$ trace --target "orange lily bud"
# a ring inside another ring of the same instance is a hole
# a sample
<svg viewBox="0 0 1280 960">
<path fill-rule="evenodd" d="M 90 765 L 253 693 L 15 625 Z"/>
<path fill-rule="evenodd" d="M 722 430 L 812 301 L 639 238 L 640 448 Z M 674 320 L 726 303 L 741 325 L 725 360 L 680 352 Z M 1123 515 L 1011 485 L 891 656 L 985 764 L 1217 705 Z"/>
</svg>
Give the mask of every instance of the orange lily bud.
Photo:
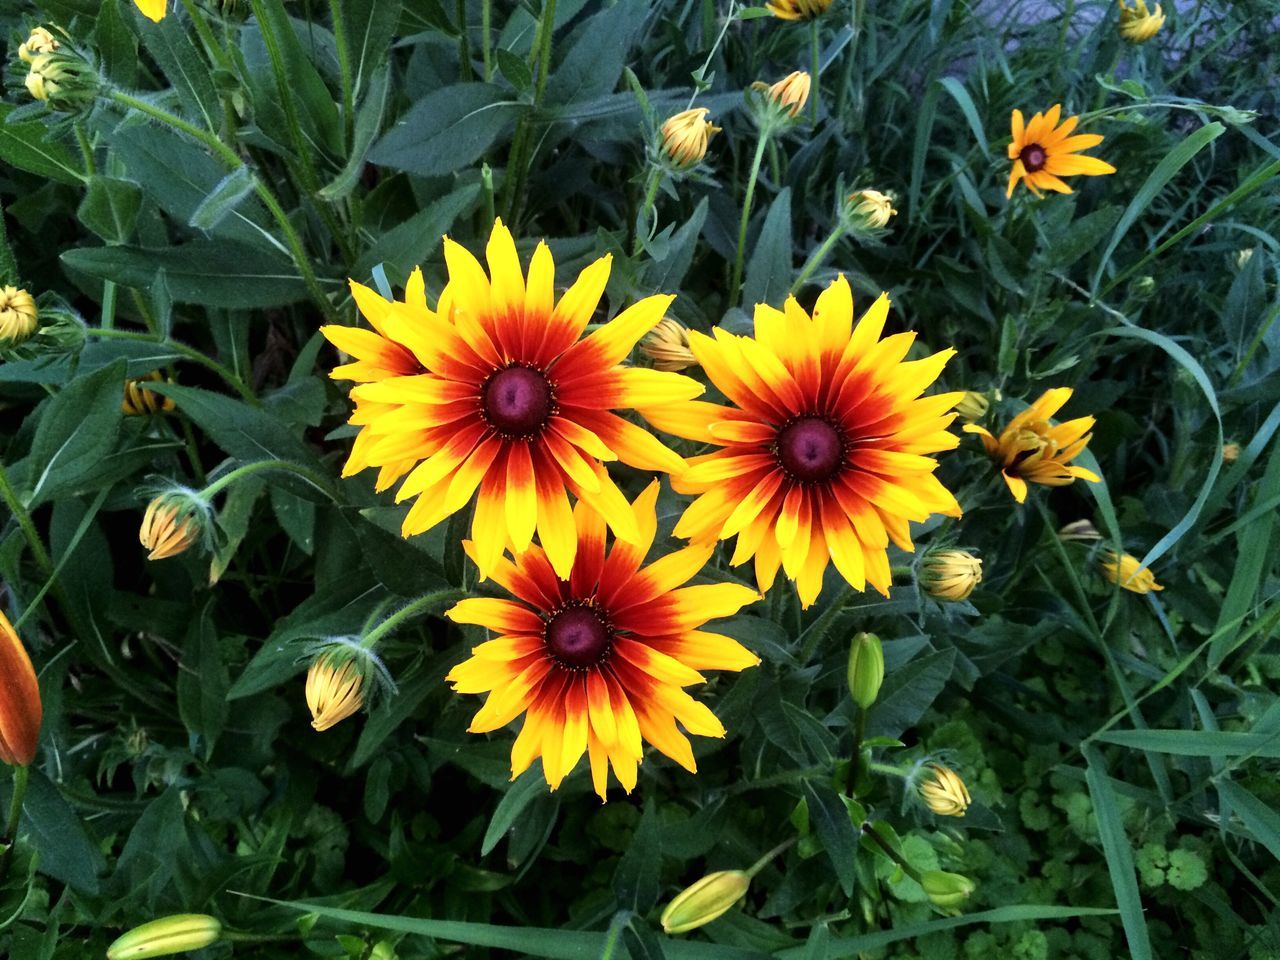
<svg viewBox="0 0 1280 960">
<path fill-rule="evenodd" d="M 0 611 L 0 761 L 13 765 L 27 766 L 36 754 L 42 717 L 42 703 L 35 671 L 23 644 L 4 613 Z"/>
</svg>

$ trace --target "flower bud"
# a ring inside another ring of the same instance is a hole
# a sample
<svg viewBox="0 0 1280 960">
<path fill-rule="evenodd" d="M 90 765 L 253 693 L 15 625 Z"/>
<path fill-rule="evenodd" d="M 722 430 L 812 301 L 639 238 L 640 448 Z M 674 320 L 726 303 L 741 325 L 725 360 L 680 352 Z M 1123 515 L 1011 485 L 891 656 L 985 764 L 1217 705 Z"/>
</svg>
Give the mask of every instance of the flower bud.
<svg viewBox="0 0 1280 960">
<path fill-rule="evenodd" d="M 685 169 L 696 165 L 705 157 L 710 137 L 721 130 L 705 118 L 710 111 L 706 108 L 694 108 L 674 115 L 664 122 L 661 128 L 661 149 L 666 158 L 679 169 Z"/>
<path fill-rule="evenodd" d="M 851 643 L 848 664 L 848 683 L 853 700 L 862 709 L 867 709 L 875 702 L 884 678 L 884 662 L 883 651 L 880 639 L 874 634 L 861 632 L 855 635 Z"/>
<path fill-rule="evenodd" d="M 990 407 L 990 401 L 986 394 L 974 391 L 966 391 L 960 401 L 955 405 L 954 409 L 962 420 L 969 422 L 975 422 L 984 418 Z"/>
<path fill-rule="evenodd" d="M 765 5 L 766 9 L 776 18 L 793 21 L 815 19 L 825 13 L 834 0 L 770 0 Z"/>
<path fill-rule="evenodd" d="M 1238 443 L 1231 442 L 1224 445 L 1222 449 L 1222 460 L 1228 464 L 1234 464 L 1238 459 L 1241 451 Z"/>
<path fill-rule="evenodd" d="M 920 882 L 930 901 L 940 909 L 958 912 L 958 908 L 968 899 L 976 889 L 976 885 L 966 876 L 938 870 L 928 870 L 921 873 Z"/>
<path fill-rule="evenodd" d="M 948 768 L 939 764 L 931 764 L 932 777 L 923 783 L 919 789 L 920 795 L 932 812 L 940 816 L 964 817 L 971 802 L 971 797 L 964 783 L 956 773 Z"/>
<path fill-rule="evenodd" d="M 147 387 L 145 384 L 164 381 L 159 371 L 153 371 L 142 378 L 127 380 L 124 386 L 124 393 L 122 403 L 122 413 L 127 416 L 140 416 L 175 410 L 175 403 L 171 397 L 163 396 Z"/>
<path fill-rule="evenodd" d="M 54 51 L 59 48 L 60 44 L 50 31 L 41 25 L 33 28 L 27 40 L 18 47 L 18 57 L 29 65 L 37 55 Z"/>
<path fill-rule="evenodd" d="M 1157 284 L 1155 278 L 1149 275 L 1138 276 L 1133 282 L 1131 289 L 1134 296 L 1145 301 L 1154 295 L 1157 289 Z"/>
<path fill-rule="evenodd" d="M 861 190 L 849 194 L 843 207 L 843 213 L 847 229 L 854 232 L 869 233 L 883 230 L 893 216 L 899 212 L 893 208 L 890 196 L 875 190 Z"/>
<path fill-rule="evenodd" d="M 715 872 L 704 877 L 678 894 L 663 911 L 660 919 L 664 932 L 668 934 L 683 933 L 700 927 L 718 918 L 732 908 L 747 892 L 751 878 L 746 872 L 737 870 Z"/>
<path fill-rule="evenodd" d="M 158 495 L 151 500 L 146 509 L 139 533 L 140 543 L 149 551 L 148 560 L 166 559 L 183 553 L 200 540 L 205 528 L 207 507 L 193 495 L 177 491 Z"/>
<path fill-rule="evenodd" d="M 0 761 L 12 765 L 26 766 L 31 763 L 36 754 L 42 718 L 42 702 L 35 672 L 25 648 L 7 617 L 0 610 Z"/>
<path fill-rule="evenodd" d="M 1088 518 L 1065 524 L 1058 532 L 1058 538 L 1062 541 L 1096 541 L 1102 539 L 1102 535 Z"/>
<path fill-rule="evenodd" d="M 0 287 L 0 347 L 16 346 L 28 339 L 36 332 L 39 326 L 39 311 L 32 296 L 28 291 L 11 286 Z"/>
<path fill-rule="evenodd" d="M 96 98 L 98 82 L 91 66 L 73 52 L 59 48 L 50 52 L 38 54 L 32 58 L 25 82 L 26 89 L 34 99 L 45 102 L 55 109 L 70 112 L 74 112 L 87 106 Z"/>
<path fill-rule="evenodd" d="M 982 561 L 966 551 L 958 550 L 931 551 L 922 562 L 919 577 L 920 585 L 928 594 L 936 599 L 948 601 L 961 601 L 968 598 L 982 578 Z"/>
<path fill-rule="evenodd" d="M 1165 21 L 1165 16 L 1159 3 L 1155 4 L 1154 12 L 1150 12 L 1144 0 L 1135 0 L 1134 6 L 1129 6 L 1126 0 L 1120 0 L 1119 33 L 1124 40 L 1134 44 L 1143 43 L 1153 38 L 1161 29 Z"/>
<path fill-rule="evenodd" d="M 748 92 L 748 102 L 758 123 L 763 127 L 788 122 L 799 115 L 807 102 L 811 87 L 811 76 L 805 71 L 795 71 L 771 85 L 758 81 L 752 84 Z"/>
<path fill-rule="evenodd" d="M 640 352 L 652 359 L 654 368 L 661 371 L 675 372 L 698 366 L 698 361 L 690 350 L 688 332 L 686 328 L 676 320 L 664 317 L 640 343 Z"/>
<path fill-rule="evenodd" d="M 316 731 L 323 732 L 354 714 L 363 706 L 366 677 L 357 653 L 350 649 L 334 647 L 316 657 L 308 671 L 305 690 L 307 704 L 313 718 L 312 725 Z"/>
<path fill-rule="evenodd" d="M 1140 594 L 1163 590 L 1163 586 L 1157 583 L 1150 569 L 1140 567 L 1138 559 L 1128 554 L 1117 557 L 1115 551 L 1103 551 L 1099 559 L 1099 565 L 1104 578 L 1110 582 L 1119 584 L 1123 589 Z"/>
<path fill-rule="evenodd" d="M 1254 254 L 1253 248 L 1240 248 L 1235 255 L 1235 262 L 1238 269 L 1243 270 L 1250 262 Z"/>
<path fill-rule="evenodd" d="M 221 936 L 222 925 L 215 917 L 198 914 L 178 914 L 157 919 L 133 928 L 114 941 L 107 949 L 107 960 L 144 960 L 202 949 L 216 942 Z"/>
</svg>

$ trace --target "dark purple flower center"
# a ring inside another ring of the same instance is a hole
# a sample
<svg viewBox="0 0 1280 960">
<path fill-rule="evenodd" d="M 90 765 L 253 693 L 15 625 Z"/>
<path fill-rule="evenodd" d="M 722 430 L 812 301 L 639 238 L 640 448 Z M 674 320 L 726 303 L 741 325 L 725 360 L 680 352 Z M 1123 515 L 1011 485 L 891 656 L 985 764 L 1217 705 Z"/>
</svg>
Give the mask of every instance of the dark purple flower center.
<svg viewBox="0 0 1280 960">
<path fill-rule="evenodd" d="M 523 366 L 510 366 L 495 373 L 486 381 L 481 392 L 483 414 L 486 420 L 498 433 L 511 438 L 526 438 L 537 434 L 546 425 L 554 406 L 551 386 L 544 375 L 538 371 Z"/>
<path fill-rule="evenodd" d="M 607 654 L 611 647 L 612 629 L 594 605 L 576 604 L 561 608 L 547 623 L 545 629 L 545 641 L 552 656 L 564 667 L 577 670 L 587 669 L 599 663 Z"/>
<path fill-rule="evenodd" d="M 775 453 L 781 466 L 792 479 L 804 482 L 816 482 L 828 480 L 837 473 L 844 461 L 845 445 L 839 430 L 826 419 L 815 415 L 793 420 L 779 431 L 775 446 Z"/>
<path fill-rule="evenodd" d="M 1019 155 L 1025 169 L 1029 172 L 1036 172 L 1043 168 L 1048 158 L 1045 149 L 1037 144 L 1028 144 L 1021 151 Z"/>
</svg>

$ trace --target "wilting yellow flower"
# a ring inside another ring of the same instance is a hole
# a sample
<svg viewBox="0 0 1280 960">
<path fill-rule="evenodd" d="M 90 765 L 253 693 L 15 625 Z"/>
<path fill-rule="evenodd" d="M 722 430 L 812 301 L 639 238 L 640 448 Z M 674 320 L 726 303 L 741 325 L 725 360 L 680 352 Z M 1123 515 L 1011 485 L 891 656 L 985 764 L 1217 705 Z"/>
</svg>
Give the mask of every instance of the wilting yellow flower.
<svg viewBox="0 0 1280 960">
<path fill-rule="evenodd" d="M 1058 532 L 1058 538 L 1063 541 L 1094 541 L 1102 539 L 1102 535 L 1090 520 L 1082 519 L 1064 525 Z"/>
<path fill-rule="evenodd" d="M 24 646 L 7 617 L 0 610 L 0 760 L 7 764 L 25 766 L 31 763 L 36 754 L 42 718 L 42 701 L 35 671 Z"/>
<path fill-rule="evenodd" d="M 706 119 L 709 108 L 693 108 L 677 114 L 667 119 L 661 127 L 661 143 L 664 154 L 679 167 L 690 167 L 702 161 L 706 154 L 710 138 L 721 129 Z"/>
<path fill-rule="evenodd" d="M 976 423 L 963 426 L 965 432 L 978 434 L 987 453 L 1000 468 L 1004 480 L 1017 502 L 1025 502 L 1028 481 L 1049 486 L 1069 486 L 1077 477 L 1098 483 L 1101 478 L 1086 468 L 1067 465 L 1084 450 L 1091 436 L 1094 418 L 1089 416 L 1054 425 L 1049 420 L 1070 398 L 1074 391 L 1065 387 L 1048 390 L 1026 410 L 1016 416 L 997 438 Z"/>
<path fill-rule="evenodd" d="M 663 318 L 639 344 L 640 352 L 654 361 L 654 368 L 661 371 L 676 372 L 699 365 L 689 348 L 688 330 L 679 322 L 670 318 Z"/>
<path fill-rule="evenodd" d="M 158 22 L 163 19 L 167 11 L 167 4 L 168 0 L 134 0 L 135 4 L 142 13 L 146 17 L 154 22 Z"/>
<path fill-rule="evenodd" d="M 692 773 L 697 772 L 691 743 L 675 722 L 694 735 L 722 738 L 726 731 L 713 712 L 682 688 L 705 682 L 704 669 L 739 671 L 760 663 L 757 657 L 730 637 L 700 629 L 710 620 L 731 616 L 760 597 L 742 584 L 716 583 L 682 586 L 701 570 L 714 552 L 714 541 L 703 540 L 642 566 L 657 532 L 656 501 L 660 484 L 656 480 L 627 507 L 641 536 L 632 542 L 616 539 L 606 556 L 605 522 L 581 501 L 573 511 L 571 531 L 577 541 L 572 570 L 558 577 L 544 549 L 533 545 L 512 561 L 499 557 L 490 568 L 490 576 L 516 599 L 473 597 L 461 601 L 445 614 L 454 622 L 484 626 L 498 636 L 472 649 L 472 657 L 454 667 L 446 679 L 457 693 L 489 695 L 468 728 L 474 734 L 493 732 L 526 714 L 511 754 L 513 780 L 541 756 L 545 779 L 553 790 L 587 753 L 594 789 L 605 800 L 609 767 L 628 793 L 635 787 L 645 741 Z M 463 546 L 474 559 L 477 547 L 467 540 Z"/>
<path fill-rule="evenodd" d="M 847 668 L 847 680 L 852 698 L 857 705 L 865 710 L 871 707 L 877 698 L 884 679 L 885 668 L 882 644 L 877 635 L 861 631 L 853 637 L 851 642 Z"/>
<path fill-rule="evenodd" d="M 1224 445 L 1222 449 L 1222 460 L 1228 464 L 1234 464 L 1238 459 L 1241 451 L 1238 443 L 1231 442 Z"/>
<path fill-rule="evenodd" d="M 974 391 L 966 391 L 954 409 L 961 419 L 967 422 L 975 422 L 984 418 L 990 407 L 990 401 L 986 394 Z"/>
<path fill-rule="evenodd" d="M 125 933 L 107 948 L 107 960 L 142 960 L 199 950 L 216 942 L 221 936 L 221 923 L 212 916 L 195 914 L 181 914 L 163 917 L 143 924 Z"/>
<path fill-rule="evenodd" d="M 811 86 L 811 78 L 809 73 L 802 71 L 794 71 L 783 79 L 769 86 L 759 81 L 753 85 L 753 89 L 763 90 L 765 100 L 788 116 L 794 118 L 802 111 L 809 97 Z"/>
<path fill-rule="evenodd" d="M 1106 551 L 1099 557 L 1099 565 L 1104 577 L 1110 582 L 1119 584 L 1123 589 L 1140 594 L 1163 590 L 1165 588 L 1156 582 L 1153 574 L 1148 568 L 1140 567 L 1138 559 L 1126 553 L 1118 558 L 1114 551 Z"/>
<path fill-rule="evenodd" d="M 713 452 L 689 459 L 689 469 L 672 477 L 677 492 L 698 495 L 675 527 L 675 535 L 699 541 L 738 537 L 731 563 L 738 566 L 754 556 L 756 581 L 767 592 L 781 567 L 796 584 L 804 608 L 816 601 L 830 562 L 857 591 L 869 585 L 886 595 L 892 582 L 887 551 L 889 542 L 913 552 L 909 526 L 936 513 L 959 517 L 960 505 L 934 474 L 937 464 L 930 454 L 954 448 L 959 440 L 947 431 L 959 393 L 921 396 L 955 352 L 949 348 L 919 360 L 904 361 L 916 335 L 900 333 L 881 339 L 890 309 L 887 294 L 876 300 L 854 326 L 853 292 L 842 275 L 818 296 L 812 316 L 791 296 L 782 310 L 757 304 L 753 338 L 715 328 L 713 337 L 690 331 L 690 347 L 710 380 L 733 405 L 694 401 L 640 409 L 649 422 L 669 433 L 713 445 Z"/>
<path fill-rule="evenodd" d="M 364 705 L 363 690 L 366 678 L 355 656 L 350 653 L 330 653 L 320 654 L 312 663 L 307 676 L 305 691 L 307 704 L 313 718 L 312 725 L 316 731 L 323 732 L 354 714 Z"/>
<path fill-rule="evenodd" d="M 18 47 L 18 58 L 27 63 L 31 63 L 37 55 L 50 52 L 59 48 L 60 44 L 50 31 L 41 25 L 33 28 L 27 40 Z"/>
<path fill-rule="evenodd" d="M 1094 176 L 1116 173 L 1114 166 L 1094 157 L 1081 155 L 1079 151 L 1095 146 L 1103 141 L 1104 136 L 1095 134 L 1070 135 L 1079 122 L 1079 116 L 1071 116 L 1058 125 L 1062 107 L 1059 103 L 1044 114 L 1036 113 L 1025 126 L 1022 112 L 1016 108 L 1012 113 L 1012 140 L 1008 148 L 1008 158 L 1013 161 L 1007 188 L 1007 196 L 1011 197 L 1018 180 L 1023 181 L 1033 193 L 1039 196 L 1042 189 L 1067 194 L 1074 192 L 1060 177 L 1080 175 Z"/>
<path fill-rule="evenodd" d="M 175 410 L 175 403 L 171 397 L 163 396 L 147 387 L 147 383 L 164 382 L 162 375 L 156 370 L 141 378 L 125 381 L 122 403 L 122 412 L 127 416 L 146 415 Z"/>
<path fill-rule="evenodd" d="M 183 553 L 199 540 L 202 533 L 203 523 L 200 512 L 187 508 L 179 498 L 161 495 L 152 499 L 146 509 L 139 533 L 140 543 L 149 551 L 148 560 L 166 559 Z"/>
<path fill-rule="evenodd" d="M 963 781 L 955 772 L 944 766 L 937 764 L 930 764 L 933 776 L 919 787 L 919 794 L 932 812 L 941 816 L 964 817 L 971 802 L 971 797 Z"/>
<path fill-rule="evenodd" d="M 38 310 L 34 300 L 28 291 L 11 286 L 0 287 L 0 346 L 15 346 L 26 340 L 35 333 L 38 327 Z"/>
<path fill-rule="evenodd" d="M 932 551 L 922 563 L 919 578 L 920 584 L 928 594 L 940 600 L 961 601 L 969 597 L 978 583 L 982 581 L 982 561 L 968 552 L 960 550 Z"/>
<path fill-rule="evenodd" d="M 781 19 L 793 21 L 814 19 L 822 15 L 832 4 L 833 0 L 768 0 L 765 6 L 773 16 Z"/>
<path fill-rule="evenodd" d="M 965 876 L 938 870 L 922 871 L 920 883 L 925 893 L 934 905 L 947 912 L 958 912 L 958 908 L 969 898 L 976 889 L 974 882 Z"/>
<path fill-rule="evenodd" d="M 875 190 L 862 190 L 851 193 L 846 199 L 844 210 L 846 219 L 851 229 L 872 231 L 884 229 L 892 217 L 897 215 L 898 211 L 892 207 L 892 197 Z"/>
<path fill-rule="evenodd" d="M 1154 12 L 1150 12 L 1144 0 L 1136 0 L 1132 7 L 1127 4 L 1125 0 L 1120 0 L 1119 30 L 1121 37 L 1127 41 L 1134 44 L 1143 43 L 1154 37 L 1162 28 L 1166 18 L 1159 3 L 1155 4 Z"/>
<path fill-rule="evenodd" d="M 750 876 L 742 870 L 717 871 L 704 877 L 682 891 L 674 897 L 662 912 L 660 919 L 664 932 L 668 934 L 684 933 L 710 923 L 728 911 L 744 897 L 750 884 Z"/>
</svg>

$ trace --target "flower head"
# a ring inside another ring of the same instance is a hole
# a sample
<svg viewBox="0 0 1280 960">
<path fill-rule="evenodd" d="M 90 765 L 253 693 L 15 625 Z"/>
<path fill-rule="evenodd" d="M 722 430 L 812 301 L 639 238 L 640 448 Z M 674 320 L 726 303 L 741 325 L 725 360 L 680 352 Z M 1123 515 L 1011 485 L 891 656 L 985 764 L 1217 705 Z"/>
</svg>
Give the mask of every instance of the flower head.
<svg viewBox="0 0 1280 960">
<path fill-rule="evenodd" d="M 348 650 L 334 648 L 316 657 L 308 671 L 305 690 L 306 701 L 312 716 L 312 727 L 319 732 L 327 730 L 360 710 L 364 703 L 365 674 L 358 656 Z"/>
<path fill-rule="evenodd" d="M 804 20 L 812 20 L 824 14 L 831 5 L 834 0 L 768 0 L 765 5 L 769 12 L 777 18 L 791 21 Z"/>
<path fill-rule="evenodd" d="M 143 377 L 125 381 L 122 402 L 122 412 L 127 416 L 140 416 L 172 411 L 176 408 L 173 398 L 162 395 L 148 388 L 147 383 L 166 382 L 159 371 L 152 371 Z"/>
<path fill-rule="evenodd" d="M 721 129 L 706 119 L 709 108 L 693 108 L 674 115 L 663 123 L 660 132 L 662 154 L 679 169 L 691 167 L 702 161 L 706 154 L 710 138 Z"/>
<path fill-rule="evenodd" d="M 674 897 L 662 912 L 660 921 L 665 933 L 676 934 L 690 931 L 713 921 L 728 911 L 744 897 L 750 885 L 750 874 L 740 870 L 717 871 L 704 877 L 682 891 Z"/>
<path fill-rule="evenodd" d="M 932 776 L 919 787 L 920 796 L 933 813 L 940 816 L 963 817 L 971 803 L 970 794 L 961 778 L 952 770 L 939 764 L 930 764 Z"/>
<path fill-rule="evenodd" d="M 1101 478 L 1087 468 L 1069 465 L 1087 446 L 1095 420 L 1091 415 L 1055 425 L 1049 420 L 1069 399 L 1074 391 L 1065 387 L 1048 390 L 1027 409 L 1013 418 L 997 438 L 982 426 L 967 424 L 962 428 L 966 432 L 978 434 L 987 453 L 1000 468 L 1002 476 L 1018 503 L 1025 502 L 1028 482 L 1049 486 L 1069 486 L 1077 477 L 1098 483 Z"/>
<path fill-rule="evenodd" d="M 468 729 L 475 734 L 497 730 L 525 713 L 524 723 L 512 747 L 513 780 L 541 755 L 544 777 L 554 790 L 587 752 L 596 793 L 605 798 L 609 765 L 627 792 L 635 787 L 644 740 L 691 772 L 697 772 L 690 742 L 675 724 L 698 736 L 723 737 L 725 730 L 711 710 L 682 688 L 705 681 L 700 669 L 743 670 L 760 660 L 731 638 L 699 629 L 709 620 L 732 615 L 759 597 L 750 587 L 729 583 L 684 586 L 709 560 L 715 544 L 705 541 L 675 551 L 646 566 L 641 565 L 656 535 L 656 481 L 629 506 L 639 538 L 632 542 L 616 540 L 606 555 L 604 522 L 580 501 L 572 516 L 577 546 L 570 575 L 559 578 L 541 547 L 532 546 L 513 562 L 499 558 L 491 568 L 492 578 L 516 599 L 468 598 L 446 612 L 454 622 L 484 625 L 499 636 L 472 649 L 472 657 L 454 668 L 446 678 L 458 693 L 489 693 Z M 467 541 L 464 546 L 473 557 L 478 547 Z"/>
<path fill-rule="evenodd" d="M 924 591 L 936 599 L 950 601 L 961 601 L 968 598 L 982 578 L 982 560 L 963 550 L 937 550 L 929 553 L 921 565 L 919 581 Z"/>
<path fill-rule="evenodd" d="M 1160 4 L 1156 2 L 1154 12 L 1149 11 L 1145 0 L 1135 0 L 1132 7 L 1124 0 L 1119 0 L 1120 5 L 1119 24 L 1119 32 L 1122 38 L 1130 43 L 1137 44 L 1143 43 L 1153 38 L 1162 28 L 1166 19 Z"/>
<path fill-rule="evenodd" d="M 17 346 L 32 336 L 39 327 L 39 311 L 32 296 L 28 291 L 11 286 L 0 287 L 0 346 Z"/>
<path fill-rule="evenodd" d="M 871 233 L 885 229 L 891 218 L 899 213 L 892 205 L 893 201 L 890 196 L 875 190 L 868 189 L 853 192 L 847 196 L 843 209 L 843 214 L 850 230 L 856 232 Z"/>
<path fill-rule="evenodd" d="M 134 0 L 135 4 L 143 15 L 154 22 L 159 22 L 166 16 L 168 0 Z"/>
<path fill-rule="evenodd" d="M 663 318 L 640 343 L 640 352 L 654 361 L 653 365 L 656 370 L 676 372 L 697 366 L 697 361 L 689 348 L 688 330 L 679 322 L 670 318 Z"/>
<path fill-rule="evenodd" d="M 27 40 L 18 47 L 18 57 L 29 65 L 37 55 L 50 52 L 59 48 L 60 43 L 48 29 L 42 26 L 33 28 Z"/>
<path fill-rule="evenodd" d="M 990 407 L 990 400 L 986 394 L 974 391 L 966 391 L 955 407 L 957 413 L 961 419 L 967 422 L 975 422 L 984 418 Z"/>
<path fill-rule="evenodd" d="M 36 675 L 30 659 L 22 642 L 5 614 L 0 610 L 0 761 L 8 764 L 25 766 L 31 763 L 36 754 L 42 718 L 42 701 Z"/>
<path fill-rule="evenodd" d="M 350 422 L 362 426 L 343 472 L 346 477 L 372 465 L 379 468 L 379 490 L 403 478 L 396 500 L 415 499 L 401 526 L 404 537 L 422 533 L 476 500 L 471 539 L 482 578 L 488 576 L 505 550 L 524 553 L 536 532 L 555 570 L 563 578 L 572 570 L 577 543 L 567 491 L 601 514 L 619 539 L 634 543 L 642 537 L 627 502 L 600 461 L 617 459 L 641 470 L 682 471 L 685 462 L 642 428 L 615 414 L 614 409 L 678 402 L 702 393 L 703 386 L 676 373 L 623 366 L 619 363 L 662 318 L 673 297 L 651 296 L 633 305 L 584 339 L 582 334 L 597 309 L 611 268 L 608 255 L 587 267 L 558 303 L 553 302 L 554 262 L 545 242 L 535 249 L 526 281 L 511 233 L 498 220 L 487 247 L 488 273 L 468 251 L 447 237 L 443 248 L 450 278 L 434 311 L 427 307 L 421 272 L 414 271 L 402 302 L 389 302 L 359 283 L 350 284 L 355 300 L 375 331 L 335 325 L 321 328 L 330 341 L 358 359 L 333 371 L 333 377 L 365 381 L 350 392 L 357 405 Z"/>
<path fill-rule="evenodd" d="M 1148 568 L 1140 567 L 1138 559 L 1127 553 L 1118 557 L 1114 551 L 1103 551 L 1099 558 L 1099 566 L 1103 575 L 1109 582 L 1117 584 L 1126 590 L 1140 594 L 1164 590 L 1163 586 L 1157 583 L 1152 572 Z"/>
<path fill-rule="evenodd" d="M 954 448 L 959 440 L 947 431 L 959 393 L 921 397 L 955 351 L 948 349 L 922 360 L 903 361 L 916 336 L 906 332 L 881 339 L 890 304 L 883 294 L 854 326 L 852 292 L 842 275 L 819 296 L 812 317 L 791 297 L 782 310 L 757 304 L 754 337 L 737 336 L 717 327 L 712 337 L 690 332 L 690 347 L 707 375 L 734 406 L 697 401 L 644 410 L 645 416 L 661 430 L 720 447 L 712 453 L 690 459 L 690 469 L 672 479 L 677 492 L 699 495 L 676 524 L 675 535 L 699 541 L 737 536 L 734 566 L 754 557 L 756 580 L 762 592 L 771 586 L 780 567 L 797 583 L 802 604 L 807 608 L 818 597 L 829 561 L 859 591 L 868 584 L 886 595 L 891 583 L 887 549 L 890 540 L 906 551 L 914 550 L 908 526 L 935 513 L 958 516 L 961 510 L 954 497 L 932 474 L 938 464 L 928 454 Z"/>
<path fill-rule="evenodd" d="M 149 551 L 147 559 L 155 561 L 179 555 L 201 540 L 205 532 L 207 507 L 195 497 L 181 491 L 157 494 L 148 504 L 139 532 L 140 543 Z"/>
<path fill-rule="evenodd" d="M 1074 192 L 1060 177 L 1080 175 L 1094 176 L 1116 173 L 1114 166 L 1094 157 L 1082 155 L 1078 152 L 1103 142 L 1104 136 L 1095 134 L 1070 135 L 1080 121 L 1077 116 L 1070 116 L 1059 125 L 1061 104 L 1053 106 L 1047 113 L 1036 113 L 1025 126 L 1022 112 L 1016 108 L 1012 113 L 1012 140 L 1008 148 L 1008 157 L 1013 163 L 1007 186 L 1007 196 L 1011 197 L 1018 180 L 1023 181 L 1032 192 L 1039 196 L 1042 189 L 1068 194 Z"/>
<path fill-rule="evenodd" d="M 758 93 L 763 107 L 779 117 L 793 119 L 799 115 L 807 102 L 811 87 L 811 75 L 803 71 L 794 71 L 786 77 L 770 86 L 758 81 L 752 84 L 751 90 Z"/>
<path fill-rule="evenodd" d="M 222 932 L 221 922 L 209 915 L 191 914 L 177 914 L 153 920 L 127 931 L 107 948 L 107 960 L 143 960 L 203 949 L 219 940 Z"/>
</svg>

